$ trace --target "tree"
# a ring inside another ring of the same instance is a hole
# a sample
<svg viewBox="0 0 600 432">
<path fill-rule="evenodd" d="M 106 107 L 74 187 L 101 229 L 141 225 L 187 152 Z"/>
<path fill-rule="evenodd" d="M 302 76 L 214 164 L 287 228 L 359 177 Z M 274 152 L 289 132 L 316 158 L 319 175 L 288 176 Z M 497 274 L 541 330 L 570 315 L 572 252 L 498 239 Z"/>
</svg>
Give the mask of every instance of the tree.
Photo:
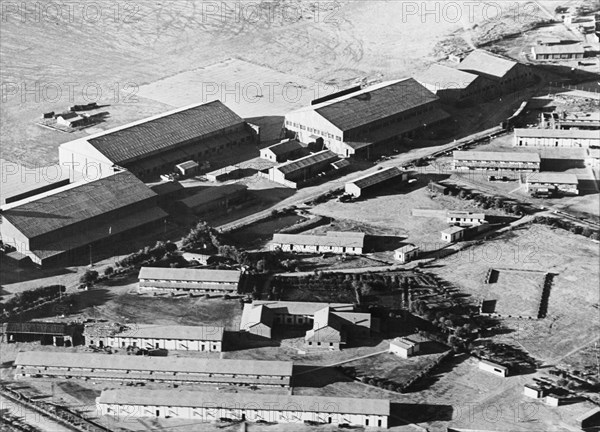
<svg viewBox="0 0 600 432">
<path fill-rule="evenodd" d="M 88 285 L 90 285 L 97 281 L 99 275 L 97 271 L 88 269 L 80 278 L 80 283 Z"/>
<path fill-rule="evenodd" d="M 589 237 L 593 234 L 593 230 L 592 229 L 588 227 L 584 227 L 581 234 L 584 236 Z"/>
<path fill-rule="evenodd" d="M 265 259 L 264 258 L 259 260 L 258 260 L 256 264 L 256 268 L 258 272 L 262 273 L 267 271 L 267 263 Z"/>
<path fill-rule="evenodd" d="M 512 213 L 513 213 L 520 216 L 521 214 L 522 216 L 523 212 L 521 207 L 519 204 L 515 204 L 511 206 Z"/>
<path fill-rule="evenodd" d="M 168 253 L 172 253 L 176 251 L 177 250 L 177 246 L 176 244 L 171 242 L 167 242 L 166 244 L 165 242 L 165 248 Z"/>
<path fill-rule="evenodd" d="M 494 200 L 494 208 L 497 209 L 501 209 L 503 207 L 504 201 L 502 198 L 499 197 Z"/>
<path fill-rule="evenodd" d="M 110 266 L 108 267 L 104 270 L 104 274 L 105 276 L 109 276 L 113 274 L 114 272 L 114 271 L 113 267 Z"/>
<path fill-rule="evenodd" d="M 458 196 L 459 196 L 459 198 L 464 200 L 465 199 L 467 198 L 467 191 L 463 189 L 461 189 Z"/>
</svg>

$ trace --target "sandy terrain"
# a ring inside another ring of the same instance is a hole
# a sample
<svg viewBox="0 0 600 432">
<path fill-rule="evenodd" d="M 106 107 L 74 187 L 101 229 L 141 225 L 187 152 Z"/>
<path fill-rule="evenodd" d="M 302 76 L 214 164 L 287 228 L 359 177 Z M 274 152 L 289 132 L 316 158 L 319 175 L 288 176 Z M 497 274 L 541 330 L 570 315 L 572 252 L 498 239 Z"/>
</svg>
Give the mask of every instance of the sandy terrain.
<svg viewBox="0 0 600 432">
<path fill-rule="evenodd" d="M 217 2 L 169 1 L 158 3 L 139 2 L 118 6 L 106 0 L 95 2 L 96 10 L 87 10 L 77 4 L 73 11 L 42 10 L 32 15 L 36 2 L 30 0 L 5 11 L 2 22 L 0 51 L 3 100 L 0 116 L 0 130 L 3 140 L 2 157 L 13 161 L 46 165 L 55 162 L 57 145 L 92 132 L 63 133 L 42 129 L 33 122 L 43 112 L 64 110 L 69 104 L 96 101 L 109 104 L 110 119 L 98 127 L 105 129 L 166 110 L 168 106 L 146 97 L 158 97 L 159 91 L 167 92 L 170 85 L 183 83 L 182 78 L 194 77 L 198 69 L 227 59 L 236 58 L 274 70 L 267 74 L 281 84 L 298 81 L 303 86 L 305 79 L 343 87 L 357 80 L 373 80 L 406 77 L 422 69 L 434 60 L 432 52 L 435 44 L 452 33 L 479 23 L 486 18 L 495 19 L 497 12 L 454 2 L 461 10 L 445 7 L 443 2 L 422 16 L 421 3 L 394 1 L 320 3 L 317 11 L 315 4 L 284 1 L 266 3 L 262 11 L 236 6 L 234 2 Z M 180 98 L 169 98 L 169 104 L 182 105 L 182 101 L 201 100 L 202 88 L 177 88 Z M 239 108 L 244 112 L 252 111 L 253 105 Z M 158 81 L 152 92 L 145 86 Z M 252 80 L 261 82 L 266 76 L 259 76 Z M 227 79 L 237 79 L 232 71 Z"/>
</svg>

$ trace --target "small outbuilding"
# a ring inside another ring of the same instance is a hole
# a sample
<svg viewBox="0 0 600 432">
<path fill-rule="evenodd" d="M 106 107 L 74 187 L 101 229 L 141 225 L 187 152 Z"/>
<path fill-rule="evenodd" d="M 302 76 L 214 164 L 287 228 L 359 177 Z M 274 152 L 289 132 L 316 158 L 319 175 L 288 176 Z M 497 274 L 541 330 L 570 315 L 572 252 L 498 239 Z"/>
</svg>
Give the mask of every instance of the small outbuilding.
<svg viewBox="0 0 600 432">
<path fill-rule="evenodd" d="M 441 240 L 449 243 L 453 243 L 462 240 L 466 231 L 464 227 L 453 226 L 441 231 Z"/>
<path fill-rule="evenodd" d="M 372 191 L 390 184 L 405 182 L 408 180 L 408 173 L 402 171 L 396 167 L 388 167 L 362 176 L 351 182 L 345 184 L 345 193 L 355 196 L 357 198 L 363 195 L 367 192 Z"/>
<path fill-rule="evenodd" d="M 398 262 L 404 263 L 408 262 L 414 259 L 418 256 L 419 252 L 419 247 L 412 244 L 408 244 L 399 248 L 394 251 L 394 256 L 395 260 L 400 261 Z"/>
<path fill-rule="evenodd" d="M 504 377 L 508 377 L 508 368 L 502 365 L 485 360 L 479 360 L 479 369 L 488 372 L 492 373 L 498 376 Z"/>
<path fill-rule="evenodd" d="M 412 356 L 419 352 L 420 352 L 420 342 L 413 337 L 400 337 L 392 340 L 390 344 L 389 352 L 394 354 L 402 358 L 407 358 Z"/>
<path fill-rule="evenodd" d="M 260 150 L 260 158 L 274 162 L 284 162 L 304 156 L 305 148 L 297 140 L 289 139 L 285 139 L 276 144 L 267 147 Z"/>
<path fill-rule="evenodd" d="M 485 214 L 481 213 L 475 213 L 464 211 L 448 211 L 447 216 L 447 223 L 450 224 L 462 226 L 476 226 L 485 223 Z"/>
<path fill-rule="evenodd" d="M 536 399 L 541 399 L 544 395 L 544 390 L 540 387 L 528 384 L 527 383 L 524 387 L 523 394 L 528 397 Z"/>
<path fill-rule="evenodd" d="M 600 407 L 596 407 L 576 418 L 576 422 L 581 429 L 586 429 L 600 426 Z"/>
<path fill-rule="evenodd" d="M 177 172 L 181 174 L 182 176 L 186 177 L 197 174 L 199 169 L 199 164 L 192 160 L 190 160 L 176 165 L 175 167 Z"/>
</svg>

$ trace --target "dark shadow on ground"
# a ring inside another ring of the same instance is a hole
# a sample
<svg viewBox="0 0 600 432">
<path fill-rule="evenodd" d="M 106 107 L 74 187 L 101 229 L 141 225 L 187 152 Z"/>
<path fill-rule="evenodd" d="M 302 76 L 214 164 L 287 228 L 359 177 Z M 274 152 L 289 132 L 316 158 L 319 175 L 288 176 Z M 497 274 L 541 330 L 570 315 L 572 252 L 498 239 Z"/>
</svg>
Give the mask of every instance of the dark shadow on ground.
<svg viewBox="0 0 600 432">
<path fill-rule="evenodd" d="M 389 427 L 408 425 L 412 423 L 430 422 L 437 421 L 449 421 L 453 419 L 454 410 L 452 406 L 448 405 L 426 404 L 421 403 L 417 404 L 403 403 L 392 402 L 390 408 L 390 416 L 388 424 Z"/>
<path fill-rule="evenodd" d="M 378 252 L 394 250 L 402 246 L 406 237 L 396 236 L 365 235 L 364 249 L 368 252 Z"/>
<path fill-rule="evenodd" d="M 337 369 L 333 367 L 323 367 L 316 365 L 294 365 L 293 370 L 293 385 L 301 387 L 310 387 L 319 388 L 339 382 L 352 382 L 353 380 L 342 373 Z"/>
</svg>

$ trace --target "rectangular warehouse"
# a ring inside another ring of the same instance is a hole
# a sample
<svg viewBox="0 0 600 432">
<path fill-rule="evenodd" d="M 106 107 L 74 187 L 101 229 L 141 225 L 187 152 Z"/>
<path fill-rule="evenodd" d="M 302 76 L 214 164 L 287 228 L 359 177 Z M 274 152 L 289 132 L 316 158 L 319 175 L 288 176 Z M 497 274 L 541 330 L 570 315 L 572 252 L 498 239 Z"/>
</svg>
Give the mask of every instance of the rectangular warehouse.
<svg viewBox="0 0 600 432">
<path fill-rule="evenodd" d="M 388 167 L 365 175 L 351 182 L 345 184 L 345 193 L 350 194 L 358 198 L 368 192 L 373 191 L 380 187 L 384 187 L 391 184 L 397 184 L 408 181 L 409 174 L 400 170 L 396 167 Z"/>
<path fill-rule="evenodd" d="M 222 352 L 224 328 L 216 326 L 175 326 L 141 325 L 127 328 L 118 328 L 113 331 L 106 331 L 106 326 L 86 326 L 84 334 L 87 345 L 97 346 L 101 348 L 106 347 L 118 348 L 135 347 L 143 349 L 164 349 L 168 350 Z"/>
<path fill-rule="evenodd" d="M 600 133 L 596 130 L 590 130 L 570 129 L 566 130 L 560 129 L 542 129 L 532 128 L 520 129 L 516 128 L 514 131 L 514 146 L 550 147 L 583 148 L 597 147 L 600 146 Z"/>
<path fill-rule="evenodd" d="M 57 188 L 19 201 L 2 206 L 0 232 L 3 242 L 11 245 L 39 265 L 67 264 L 82 257 L 82 251 L 89 255 L 89 246 L 112 242 L 126 234 L 129 235 L 138 229 L 148 233 L 148 227 L 161 224 L 168 215 L 157 206 L 158 195 L 130 173 L 126 171 L 92 181 L 84 181 Z"/>
<path fill-rule="evenodd" d="M 253 393 L 224 393 L 172 390 L 111 389 L 103 391 L 96 401 L 97 411 L 103 415 L 113 416 L 117 420 L 135 417 L 172 418 L 194 420 L 205 422 L 216 422 L 222 419 L 227 419 L 235 421 L 289 423 L 301 424 L 308 422 L 336 425 L 346 424 L 355 426 L 387 428 L 390 414 L 390 401 L 382 399 L 351 398 Z"/>
<path fill-rule="evenodd" d="M 479 75 L 493 82 L 497 90 L 502 93 L 509 93 L 526 86 L 530 84 L 534 78 L 532 70 L 527 66 L 509 58 L 505 57 L 482 50 L 474 50 L 458 65 L 458 69 L 467 72 Z"/>
<path fill-rule="evenodd" d="M 241 276 L 241 272 L 237 270 L 192 269 L 190 268 L 171 268 L 141 267 L 139 274 L 138 292 L 157 291 L 173 292 L 174 291 L 198 293 L 237 293 L 238 288 Z"/>
<path fill-rule="evenodd" d="M 311 154 L 295 160 L 289 161 L 271 168 L 267 171 L 269 180 L 285 185 L 289 187 L 295 188 L 316 178 L 320 174 L 334 169 L 332 164 L 340 159 L 338 156 L 330 150 L 322 150 L 322 151 Z"/>
<path fill-rule="evenodd" d="M 412 78 L 382 83 L 346 94 L 288 113 L 285 117 L 285 129 L 294 134 L 301 143 L 321 142 L 329 149 L 342 157 L 357 156 L 369 157 L 374 145 L 394 142 L 404 136 L 412 136 L 418 130 L 447 119 L 449 115 L 439 108 L 439 98 Z"/>
<path fill-rule="evenodd" d="M 532 172 L 539 171 L 541 162 L 540 155 L 533 153 L 505 152 L 462 151 L 453 151 L 453 170 L 470 170 L 515 171 Z"/>
<path fill-rule="evenodd" d="M 271 251 L 280 248 L 286 252 L 321 253 L 329 252 L 333 253 L 358 255 L 362 254 L 364 245 L 364 234 L 357 232 L 345 232 L 341 233 L 329 232 L 325 235 L 289 234 L 274 234 L 273 239 L 270 245 Z"/>
<path fill-rule="evenodd" d="M 163 357 L 53 352 L 19 352 L 14 363 L 16 378 L 36 377 L 97 379 L 145 382 L 151 380 L 158 382 L 212 384 L 247 385 L 289 387 L 292 374 L 292 362 L 275 361 L 244 360 L 183 357 Z"/>
<path fill-rule="evenodd" d="M 216 157 L 228 152 L 232 153 L 241 148 L 253 146 L 257 138 L 252 128 L 240 117 L 228 108 L 220 100 L 184 107 L 73 141 L 59 145 L 59 160 L 88 176 L 113 172 L 116 167 L 123 167 L 143 178 L 174 171 L 176 164 L 191 160 L 202 164 L 213 161 Z"/>
<path fill-rule="evenodd" d="M 438 64 L 433 64 L 427 70 L 416 77 L 417 81 L 429 90 L 438 96 L 442 102 L 460 105 L 488 99 L 496 94 L 496 89 L 494 82 L 482 76 L 446 66 Z"/>
<path fill-rule="evenodd" d="M 247 185 L 239 184 L 226 184 L 228 185 L 210 187 L 198 192 L 191 196 L 178 201 L 180 208 L 197 215 L 206 215 L 213 214 L 228 213 L 242 206 L 249 198 Z"/>
<path fill-rule="evenodd" d="M 568 173 L 548 172 L 539 172 L 531 174 L 526 177 L 526 187 L 528 192 L 533 193 L 540 192 L 549 193 L 556 193 L 566 195 L 578 195 L 578 185 L 579 183 L 577 175 Z"/>
<path fill-rule="evenodd" d="M 580 59 L 584 58 L 585 50 L 582 44 L 564 44 L 562 45 L 536 45 L 531 48 L 531 55 L 534 60 L 565 60 Z"/>
<path fill-rule="evenodd" d="M 485 221 L 486 215 L 482 213 L 473 213 L 465 211 L 448 211 L 447 216 L 447 223 L 454 224 L 462 226 L 471 226 L 480 225 L 487 222 Z"/>
</svg>

